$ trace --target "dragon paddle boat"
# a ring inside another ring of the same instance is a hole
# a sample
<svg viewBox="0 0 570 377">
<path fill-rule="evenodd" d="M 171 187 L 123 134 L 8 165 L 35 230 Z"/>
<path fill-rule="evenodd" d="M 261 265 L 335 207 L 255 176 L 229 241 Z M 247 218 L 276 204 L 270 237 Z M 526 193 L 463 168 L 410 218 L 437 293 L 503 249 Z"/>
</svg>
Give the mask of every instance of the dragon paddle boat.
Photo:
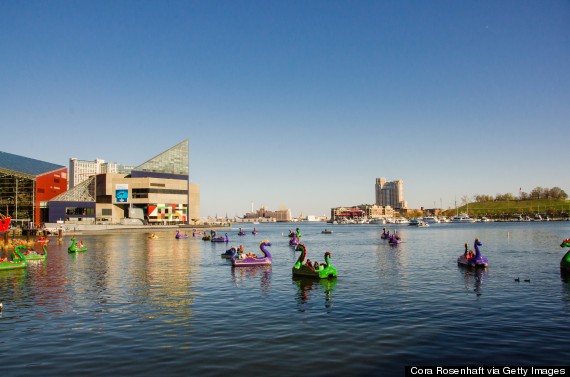
<svg viewBox="0 0 570 377">
<path fill-rule="evenodd" d="M 301 237 L 300 229 L 298 228 L 297 227 L 295 232 L 289 231 L 289 237 L 292 238 L 294 236 L 298 239 L 302 238 Z"/>
<path fill-rule="evenodd" d="M 211 231 L 210 230 L 211 234 L 207 235 L 205 231 L 203 234 L 202 240 L 207 241 L 211 241 L 213 234 L 215 234 L 215 231 Z"/>
<path fill-rule="evenodd" d="M 389 239 L 390 237 L 390 233 L 389 229 L 388 232 L 384 226 L 383 231 L 383 232 L 381 236 L 382 239 Z"/>
<path fill-rule="evenodd" d="M 299 244 L 298 248 L 300 248 L 301 254 L 292 269 L 293 276 L 298 276 L 316 278 L 322 279 L 323 278 L 331 278 L 337 276 L 337 270 L 331 265 L 330 261 L 331 253 L 327 251 L 324 255 L 325 261 L 326 264 L 320 264 L 317 262 L 311 262 L 308 258 L 307 262 L 303 263 L 306 256 L 306 249 L 304 244 Z"/>
<path fill-rule="evenodd" d="M 238 236 L 245 236 L 246 234 L 246 232 L 240 228 L 238 234 Z"/>
<path fill-rule="evenodd" d="M 185 233 L 182 235 L 179 230 L 177 230 L 175 238 L 177 239 L 181 239 L 188 238 L 188 235 Z"/>
<path fill-rule="evenodd" d="M 271 246 L 271 242 L 264 240 L 259 245 L 261 252 L 265 255 L 262 257 L 258 257 L 250 253 L 242 257 L 237 255 L 237 249 L 233 254 L 231 259 L 233 267 L 242 267 L 255 266 L 272 265 L 272 257 L 266 247 Z"/>
<path fill-rule="evenodd" d="M 40 243 L 48 243 L 49 241 L 49 239 L 44 237 L 44 236 L 41 237 L 36 239 L 35 242 Z"/>
<path fill-rule="evenodd" d="M 26 261 L 35 260 L 45 260 L 47 256 L 46 244 L 44 242 L 42 245 L 43 253 L 39 253 L 34 250 L 28 250 L 22 253 Z M 16 259 L 15 251 L 12 252 L 13 259 Z M 19 248 L 24 248 L 24 245 L 19 245 L 14 249 Z"/>
<path fill-rule="evenodd" d="M 87 250 L 86 246 L 83 245 L 83 239 L 81 239 L 79 243 L 76 243 L 76 241 L 75 237 L 73 237 L 71 238 L 72 244 L 69 246 L 68 251 L 69 253 L 80 252 L 86 251 Z"/>
<path fill-rule="evenodd" d="M 21 253 L 20 249 L 26 247 L 23 245 L 17 245 L 14 249 L 12 255 L 15 256 L 11 261 L 6 258 L 0 258 L 0 270 L 6 270 L 24 268 L 27 266 L 25 256 Z"/>
<path fill-rule="evenodd" d="M 259 232 L 255 229 L 255 226 L 252 232 L 253 235 L 255 235 Z"/>
<path fill-rule="evenodd" d="M 192 235 L 193 237 L 202 236 L 202 235 L 203 234 L 195 229 L 193 229 L 193 233 Z"/>
<path fill-rule="evenodd" d="M 217 232 L 213 231 L 212 238 L 211 237 L 211 242 L 229 242 L 228 233 L 225 233 L 225 238 L 224 236 L 216 237 L 216 233 Z"/>
<path fill-rule="evenodd" d="M 477 237 L 474 242 L 474 246 L 475 252 L 467 250 L 469 249 L 466 243 L 465 251 L 457 260 L 457 264 L 468 267 L 488 267 L 488 262 L 487 258 L 483 257 L 478 247 L 483 245 Z"/>
<path fill-rule="evenodd" d="M 569 250 L 560 261 L 560 269 L 564 271 L 570 273 L 570 250 Z M 560 246 L 563 247 L 569 247 L 570 249 L 570 239 L 565 239 Z"/>
</svg>

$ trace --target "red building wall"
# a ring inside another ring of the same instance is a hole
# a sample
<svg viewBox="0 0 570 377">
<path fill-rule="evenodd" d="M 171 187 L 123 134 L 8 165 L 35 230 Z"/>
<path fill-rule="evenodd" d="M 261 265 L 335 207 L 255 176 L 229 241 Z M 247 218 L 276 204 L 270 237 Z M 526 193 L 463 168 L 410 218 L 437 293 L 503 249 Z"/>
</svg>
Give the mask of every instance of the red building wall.
<svg viewBox="0 0 570 377">
<path fill-rule="evenodd" d="M 49 220 L 41 218 L 40 202 L 44 201 L 48 201 L 67 190 L 68 179 L 67 168 L 64 167 L 58 170 L 41 175 L 36 177 L 36 188 L 35 197 L 36 201 L 35 206 L 35 227 L 39 226 L 41 222 L 46 222 Z"/>
</svg>

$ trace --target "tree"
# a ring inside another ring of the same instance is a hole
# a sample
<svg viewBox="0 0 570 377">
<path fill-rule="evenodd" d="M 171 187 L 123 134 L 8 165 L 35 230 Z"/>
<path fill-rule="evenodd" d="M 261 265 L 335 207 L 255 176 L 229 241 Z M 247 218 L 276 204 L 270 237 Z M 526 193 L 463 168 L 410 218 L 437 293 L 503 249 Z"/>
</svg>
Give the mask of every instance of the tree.
<svg viewBox="0 0 570 377">
<path fill-rule="evenodd" d="M 544 194 L 544 190 L 542 187 L 538 186 L 532 190 L 530 194 L 530 198 L 533 199 L 540 199 Z"/>
</svg>

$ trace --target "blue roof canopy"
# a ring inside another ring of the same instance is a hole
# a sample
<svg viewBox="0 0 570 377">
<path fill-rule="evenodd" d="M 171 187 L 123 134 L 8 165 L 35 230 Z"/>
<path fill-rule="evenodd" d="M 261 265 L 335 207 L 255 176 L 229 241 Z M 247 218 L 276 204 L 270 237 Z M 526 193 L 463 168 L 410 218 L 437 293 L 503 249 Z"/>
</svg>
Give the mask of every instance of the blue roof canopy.
<svg viewBox="0 0 570 377">
<path fill-rule="evenodd" d="M 41 175 L 58 169 L 65 168 L 65 166 L 55 164 L 22 156 L 0 151 L 0 168 L 2 168 L 10 170 L 35 176 Z"/>
</svg>

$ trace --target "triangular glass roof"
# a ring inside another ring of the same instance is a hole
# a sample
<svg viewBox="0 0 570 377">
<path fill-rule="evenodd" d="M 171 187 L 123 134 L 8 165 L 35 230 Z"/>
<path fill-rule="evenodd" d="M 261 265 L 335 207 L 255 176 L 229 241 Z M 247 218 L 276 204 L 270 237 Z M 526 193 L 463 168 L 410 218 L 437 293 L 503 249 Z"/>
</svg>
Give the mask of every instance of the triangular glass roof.
<svg viewBox="0 0 570 377">
<path fill-rule="evenodd" d="M 39 160 L 0 151 L 0 168 L 2 168 L 30 175 L 35 177 L 49 172 L 64 168 L 64 166 L 59 165 Z"/>
<path fill-rule="evenodd" d="M 162 173 L 184 175 L 189 175 L 189 139 L 187 139 L 182 142 L 169 149 L 140 165 L 133 170 L 138 171 Z"/>
<path fill-rule="evenodd" d="M 91 176 L 86 180 L 67 191 L 57 196 L 50 200 L 56 202 L 95 202 L 95 176 Z"/>
</svg>

